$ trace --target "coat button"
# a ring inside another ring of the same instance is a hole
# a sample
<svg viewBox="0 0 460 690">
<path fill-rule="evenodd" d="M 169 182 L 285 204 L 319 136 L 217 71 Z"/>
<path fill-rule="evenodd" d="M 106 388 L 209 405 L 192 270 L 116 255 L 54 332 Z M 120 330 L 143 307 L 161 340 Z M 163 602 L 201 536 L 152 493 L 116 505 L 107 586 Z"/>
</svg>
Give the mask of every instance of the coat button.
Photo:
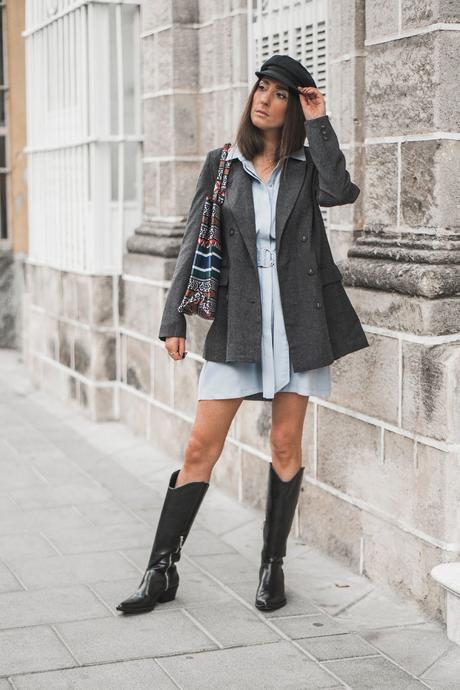
<svg viewBox="0 0 460 690">
<path fill-rule="evenodd" d="M 307 237 L 306 235 L 302 235 L 301 237 L 301 241 L 304 241 L 302 242 L 306 241 Z"/>
<path fill-rule="evenodd" d="M 321 132 L 324 133 L 327 131 L 326 125 L 322 124 L 320 127 Z"/>
<path fill-rule="evenodd" d="M 311 267 L 308 267 L 307 271 L 309 275 L 313 275 L 315 271 L 314 272 L 314 268 L 310 266 Z"/>
<path fill-rule="evenodd" d="M 320 309 L 321 307 L 322 306 L 320 301 L 318 300 L 316 300 L 315 303 L 316 308 Z"/>
<path fill-rule="evenodd" d="M 233 227 L 229 229 L 229 234 L 232 235 L 234 234 L 235 230 Z"/>
</svg>

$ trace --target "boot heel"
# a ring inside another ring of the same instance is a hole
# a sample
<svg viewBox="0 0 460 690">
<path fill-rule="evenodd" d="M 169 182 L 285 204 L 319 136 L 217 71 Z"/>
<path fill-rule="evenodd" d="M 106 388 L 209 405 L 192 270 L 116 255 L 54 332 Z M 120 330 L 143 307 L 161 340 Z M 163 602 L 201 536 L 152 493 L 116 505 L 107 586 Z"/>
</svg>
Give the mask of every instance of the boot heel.
<svg viewBox="0 0 460 690">
<path fill-rule="evenodd" d="M 174 600 L 175 598 L 178 587 L 178 585 L 175 585 L 177 586 L 168 589 L 159 597 L 158 601 L 162 603 L 163 603 Z"/>
</svg>

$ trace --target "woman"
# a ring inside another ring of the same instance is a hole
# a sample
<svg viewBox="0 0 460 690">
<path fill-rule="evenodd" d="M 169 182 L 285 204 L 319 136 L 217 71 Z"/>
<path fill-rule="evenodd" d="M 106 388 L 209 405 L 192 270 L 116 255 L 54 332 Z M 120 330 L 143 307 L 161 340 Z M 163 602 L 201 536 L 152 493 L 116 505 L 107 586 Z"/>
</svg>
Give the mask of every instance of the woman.
<svg viewBox="0 0 460 690">
<path fill-rule="evenodd" d="M 325 109 L 325 100 L 308 71 L 299 62 L 286 55 L 274 55 L 263 64 L 244 110 L 234 145 L 227 154 L 232 161 L 222 219 L 223 260 L 219 283 L 216 316 L 206 336 L 203 367 L 200 374 L 196 417 L 185 452 L 183 466 L 172 473 L 147 567 L 137 591 L 116 607 L 122 612 L 133 613 L 152 610 L 157 603 L 173 600 L 180 580 L 176 566 L 182 547 L 207 490 L 213 468 L 221 454 L 232 421 L 243 400 L 272 400 L 272 427 L 270 437 L 272 460 L 270 464 L 259 581 L 254 604 L 259 610 L 273 610 L 286 605 L 282 564 L 303 477 L 300 442 L 309 395 L 329 396 L 330 390 L 330 363 L 337 358 L 369 345 L 360 323 L 342 285 L 340 271 L 333 261 L 318 204 L 329 206 L 354 202 L 361 191 L 351 180 Z M 172 360 L 182 360 L 186 354 L 186 318 L 177 311 L 190 275 L 205 195 L 213 190 L 221 148 L 212 150 L 207 156 L 198 183 L 165 305 L 159 334 Z M 306 132 L 310 147 L 303 146 Z"/>
</svg>

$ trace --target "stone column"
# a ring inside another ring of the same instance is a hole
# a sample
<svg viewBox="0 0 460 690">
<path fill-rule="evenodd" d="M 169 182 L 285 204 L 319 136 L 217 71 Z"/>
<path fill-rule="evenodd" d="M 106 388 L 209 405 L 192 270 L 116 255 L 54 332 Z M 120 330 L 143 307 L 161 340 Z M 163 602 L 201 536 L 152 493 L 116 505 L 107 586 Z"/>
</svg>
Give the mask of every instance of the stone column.
<svg viewBox="0 0 460 690">
<path fill-rule="evenodd" d="M 375 0 L 347 0 L 329 11 L 330 83 L 333 120 L 362 194 L 353 207 L 332 210 L 331 236 L 348 294 L 364 325 L 371 347 L 334 363 L 331 404 L 318 409 L 316 450 L 314 454 L 314 484 L 306 486 L 301 502 L 300 521 L 302 534 L 376 581 L 391 585 L 418 601 L 431 614 L 445 619 L 445 600 L 438 584 L 430 579 L 430 569 L 439 563 L 459 559 L 460 535 L 458 500 L 460 489 L 460 397 L 459 393 L 460 359 L 459 184 L 458 89 L 453 88 L 458 67 L 459 32 L 450 25 L 459 19 L 454 4 L 433 1 L 381 3 Z"/>
</svg>

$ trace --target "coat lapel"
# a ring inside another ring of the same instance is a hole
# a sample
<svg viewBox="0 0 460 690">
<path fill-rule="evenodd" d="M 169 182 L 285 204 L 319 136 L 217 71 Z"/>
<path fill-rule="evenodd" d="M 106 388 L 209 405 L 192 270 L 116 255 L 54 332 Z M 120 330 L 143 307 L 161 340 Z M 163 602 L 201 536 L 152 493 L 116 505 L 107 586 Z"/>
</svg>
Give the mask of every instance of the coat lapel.
<svg viewBox="0 0 460 690">
<path fill-rule="evenodd" d="M 257 271 L 257 253 L 256 240 L 255 213 L 252 192 L 252 178 L 244 169 L 241 161 L 235 157 L 232 163 L 226 194 L 225 204 L 230 211 L 242 235 L 252 261 Z M 305 177 L 306 167 L 305 161 L 289 157 L 285 173 L 281 174 L 276 206 L 275 222 L 276 232 L 276 254 L 278 258 L 282 234 L 299 194 Z"/>
</svg>

